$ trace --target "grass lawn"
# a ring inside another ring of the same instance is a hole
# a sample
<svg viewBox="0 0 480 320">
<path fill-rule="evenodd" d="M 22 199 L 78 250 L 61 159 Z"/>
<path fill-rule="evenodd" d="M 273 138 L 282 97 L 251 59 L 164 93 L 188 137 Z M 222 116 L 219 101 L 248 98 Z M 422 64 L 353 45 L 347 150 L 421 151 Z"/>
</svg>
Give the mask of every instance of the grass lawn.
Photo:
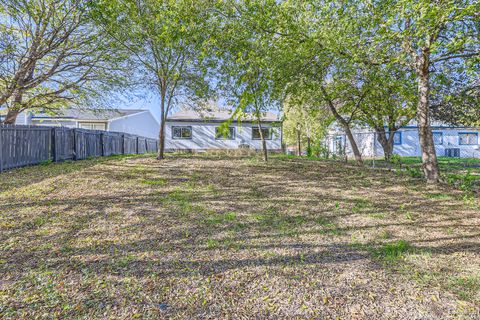
<svg viewBox="0 0 480 320">
<path fill-rule="evenodd" d="M 429 189 L 418 179 L 384 170 L 362 169 L 338 162 L 278 157 L 265 164 L 255 158 L 224 158 L 209 156 L 172 156 L 161 163 L 148 156 L 135 156 L 53 164 L 10 171 L 0 175 L 0 319 L 60 318 L 73 319 L 191 318 L 212 319 L 288 318 L 309 319 L 480 319 L 480 204 L 477 199 L 449 187 Z"/>
<path fill-rule="evenodd" d="M 480 176 L 480 158 L 458 158 L 442 157 L 438 157 L 439 166 L 441 171 L 446 175 L 451 174 L 462 174 L 471 173 L 469 174 Z M 404 165 L 420 168 L 422 163 L 421 157 L 400 157 L 400 162 Z M 382 166 L 387 166 L 384 160 L 376 160 L 376 164 Z M 371 160 L 366 161 L 371 165 Z"/>
</svg>

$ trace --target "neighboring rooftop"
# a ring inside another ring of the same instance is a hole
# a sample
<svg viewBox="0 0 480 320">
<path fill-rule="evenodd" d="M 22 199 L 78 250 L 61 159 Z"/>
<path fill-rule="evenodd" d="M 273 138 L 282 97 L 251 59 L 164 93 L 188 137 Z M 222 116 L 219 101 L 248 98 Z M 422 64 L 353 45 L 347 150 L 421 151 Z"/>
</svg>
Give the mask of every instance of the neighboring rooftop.
<svg viewBox="0 0 480 320">
<path fill-rule="evenodd" d="M 93 109 L 89 110 L 69 109 L 64 109 L 66 110 L 61 110 L 54 115 L 46 113 L 37 113 L 33 115 L 33 118 L 49 119 L 54 118 L 61 118 L 81 120 L 108 120 L 135 114 L 149 111 L 148 110 L 136 109 Z"/>
<path fill-rule="evenodd" d="M 180 111 L 168 117 L 166 121 L 186 121 L 199 122 L 197 121 L 206 122 L 222 122 L 228 120 L 232 117 L 232 111 L 227 110 L 215 111 L 202 111 L 186 110 L 184 111 Z M 261 118 L 261 122 L 278 122 L 280 121 L 277 115 L 270 112 L 265 112 Z M 249 122 L 254 121 L 254 117 L 250 114 L 242 119 L 242 121 Z M 235 121 L 238 119 L 232 119 Z"/>
<path fill-rule="evenodd" d="M 85 110 L 77 109 L 65 109 L 63 110 L 59 110 L 55 113 L 41 113 L 43 112 L 32 113 L 32 118 L 37 119 L 57 119 L 61 118 L 64 119 L 87 120 L 110 120 L 116 118 L 122 117 L 135 114 L 150 111 L 143 109 L 83 109 Z M 7 109 L 0 109 L 0 117 L 1 117 L 7 114 Z"/>
</svg>

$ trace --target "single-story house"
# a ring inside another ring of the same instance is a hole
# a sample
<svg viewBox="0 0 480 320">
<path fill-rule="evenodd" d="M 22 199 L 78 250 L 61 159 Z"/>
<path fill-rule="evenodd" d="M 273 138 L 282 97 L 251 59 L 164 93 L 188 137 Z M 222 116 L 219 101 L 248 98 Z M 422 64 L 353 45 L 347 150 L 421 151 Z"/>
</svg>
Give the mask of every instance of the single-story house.
<svg viewBox="0 0 480 320">
<path fill-rule="evenodd" d="M 231 118 L 231 114 L 227 111 L 205 112 L 202 113 L 194 111 L 180 111 L 168 117 L 166 121 L 165 144 L 166 151 L 203 151 L 215 149 L 232 149 L 247 148 L 257 150 L 262 149 L 260 133 L 258 124 L 252 117 L 248 117 L 240 121 L 234 120 L 230 124 L 227 135 L 220 129 L 221 124 L 227 121 Z M 282 148 L 282 123 L 277 115 L 268 112 L 263 114 L 261 121 L 261 126 L 263 134 L 266 140 L 267 149 L 271 151 L 280 151 Z"/>
<path fill-rule="evenodd" d="M 108 109 L 92 110 L 64 109 L 55 114 L 24 112 L 17 117 L 16 124 L 23 125 L 58 126 L 73 128 L 81 128 L 86 129 L 112 131 L 128 133 L 150 138 L 158 139 L 159 131 L 159 123 L 149 110 L 131 109 Z"/>
<path fill-rule="evenodd" d="M 454 127 L 441 123 L 432 123 L 433 138 L 436 150 L 438 156 L 453 157 L 457 157 L 480 158 L 480 153 L 479 136 L 480 128 L 476 127 Z M 421 156 L 421 150 L 419 140 L 418 128 L 416 122 L 412 121 L 407 126 L 403 127 L 396 132 L 394 138 L 394 148 L 393 153 L 402 156 Z M 352 130 L 357 144 L 363 157 L 384 157 L 382 145 L 378 142 L 376 132 L 369 128 L 356 128 Z M 334 127 L 329 133 L 325 141 L 325 146 L 331 154 L 353 156 L 350 144 L 343 130 Z"/>
</svg>

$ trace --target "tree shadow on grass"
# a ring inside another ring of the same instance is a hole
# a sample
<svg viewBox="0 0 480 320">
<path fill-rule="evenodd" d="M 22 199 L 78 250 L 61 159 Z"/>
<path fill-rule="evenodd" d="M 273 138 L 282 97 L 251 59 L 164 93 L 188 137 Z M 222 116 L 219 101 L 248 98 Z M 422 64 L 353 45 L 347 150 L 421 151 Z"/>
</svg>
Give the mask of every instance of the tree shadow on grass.
<svg viewBox="0 0 480 320">
<path fill-rule="evenodd" d="M 0 193 L 10 190 L 19 188 L 30 185 L 36 184 L 48 179 L 79 172 L 83 170 L 88 169 L 100 164 L 106 164 L 114 160 L 119 160 L 131 158 L 133 159 L 139 157 L 138 155 L 129 155 L 125 156 L 113 156 L 96 158 L 74 161 L 63 161 L 65 162 L 43 164 L 13 169 L 0 173 Z"/>
<path fill-rule="evenodd" d="M 45 226 L 54 222 L 60 225 L 49 233 L 35 232 L 43 230 L 20 215 L 22 222 L 0 240 L 21 239 L 27 244 L 52 243 L 53 249 L 25 246 L 1 247 L 0 254 L 4 259 L 0 271 L 14 280 L 48 269 L 54 273 L 64 273 L 75 278 L 86 274 L 96 281 L 111 276 L 116 279 L 147 278 L 153 275 L 163 280 L 207 278 L 212 275 L 233 271 L 241 273 L 262 272 L 292 268 L 299 271 L 305 268 L 332 270 L 338 275 L 346 268 L 358 264 L 358 272 L 388 269 L 376 259 L 371 251 L 386 243 L 398 240 L 397 238 L 358 243 L 352 237 L 359 233 L 371 234 L 391 228 L 397 228 L 414 235 L 407 239 L 415 249 L 437 255 L 461 252 L 478 256 L 480 235 L 468 221 L 476 217 L 473 211 L 463 214 L 457 214 L 458 202 L 442 199 L 426 199 L 421 192 L 409 192 L 409 179 L 403 179 L 398 183 L 381 175 L 368 178 L 382 183 L 365 188 L 361 173 L 354 168 L 340 168 L 335 165 L 316 162 L 306 165 L 300 162 L 302 168 L 298 173 L 287 163 L 249 165 L 241 162 L 238 166 L 222 159 L 200 158 L 195 165 L 187 159 L 176 158 L 159 163 L 147 159 L 130 162 L 109 162 L 100 167 L 87 170 L 81 178 L 86 180 L 101 176 L 107 182 L 130 184 L 123 189 L 113 190 L 111 195 L 75 194 L 66 199 L 57 198 L 20 200 L 15 197 L 2 199 L 0 210 L 48 208 L 56 214 L 46 218 Z M 383 211 L 393 212 L 384 219 L 373 219 L 368 216 Z M 415 221 L 407 220 L 403 215 L 409 211 L 419 213 Z M 461 229 L 461 235 L 448 235 L 445 231 L 450 228 Z M 142 184 L 144 180 L 154 181 L 165 178 L 165 184 Z M 119 220 L 109 211 L 114 206 Z M 230 212 L 234 214 L 229 219 L 223 217 Z M 111 185 L 97 186 L 108 190 Z"/>
</svg>

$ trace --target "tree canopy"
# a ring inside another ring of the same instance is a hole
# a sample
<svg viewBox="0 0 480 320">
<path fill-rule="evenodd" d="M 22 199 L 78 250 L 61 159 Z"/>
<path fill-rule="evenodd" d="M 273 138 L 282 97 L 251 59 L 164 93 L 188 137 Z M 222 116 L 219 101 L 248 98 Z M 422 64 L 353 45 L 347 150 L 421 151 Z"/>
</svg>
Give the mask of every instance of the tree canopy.
<svg viewBox="0 0 480 320">
<path fill-rule="evenodd" d="M 110 40 L 95 27 L 90 19 L 86 1 L 56 0 L 5 0 L 0 6 L 0 105 L 9 108 L 5 123 L 14 123 L 17 115 L 21 112 L 30 109 L 40 108 L 44 110 L 54 110 L 75 103 L 102 92 L 103 87 L 119 81 L 119 76 L 116 72 L 119 60 L 115 54 Z"/>
</svg>

